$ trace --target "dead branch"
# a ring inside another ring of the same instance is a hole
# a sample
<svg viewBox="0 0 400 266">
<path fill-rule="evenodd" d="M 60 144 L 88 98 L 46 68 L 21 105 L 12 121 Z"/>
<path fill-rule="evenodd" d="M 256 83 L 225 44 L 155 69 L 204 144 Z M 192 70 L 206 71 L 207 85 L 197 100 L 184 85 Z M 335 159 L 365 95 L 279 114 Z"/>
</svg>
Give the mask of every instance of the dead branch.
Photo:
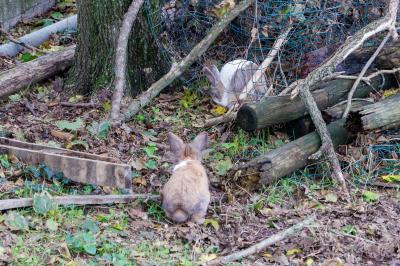
<svg viewBox="0 0 400 266">
<path fill-rule="evenodd" d="M 311 72 L 297 87 L 297 91 L 298 91 L 309 112 L 317 131 L 321 138 L 322 142 L 321 149 L 325 154 L 329 160 L 336 180 L 345 188 L 346 186 L 344 176 L 341 169 L 339 161 L 334 150 L 333 144 L 325 123 L 315 101 L 312 96 L 309 88 L 314 84 L 328 77 L 332 76 L 337 66 L 349 56 L 354 51 L 360 47 L 367 39 L 380 32 L 386 30 L 390 30 L 393 36 L 397 38 L 397 34 L 395 28 L 396 17 L 398 8 L 399 0 L 390 0 L 387 13 L 384 17 L 369 24 L 348 38 L 342 46 L 338 48 L 335 54 L 329 58 L 326 62 L 316 69 Z"/>
<path fill-rule="evenodd" d="M 129 105 L 128 109 L 125 113 L 124 120 L 127 121 L 137 114 L 141 108 L 145 107 L 154 98 L 166 87 L 170 84 L 185 71 L 204 53 L 217 37 L 231 21 L 239 15 L 239 14 L 250 6 L 252 2 L 251 0 L 244 0 L 236 6 L 230 13 L 225 16 L 216 24 L 212 27 L 210 31 L 204 39 L 192 49 L 192 50 L 181 62 L 172 64 L 172 66 L 169 72 L 151 86 L 147 91 L 141 94 Z"/>
<path fill-rule="evenodd" d="M 56 204 L 61 205 L 98 205 L 107 204 L 128 203 L 134 200 L 139 198 L 143 198 L 149 200 L 159 199 L 159 195 L 145 194 L 129 194 L 127 195 L 95 195 L 73 196 L 61 196 L 52 198 Z M 22 198 L 20 199 L 14 199 L 0 200 L 0 211 L 27 207 L 31 207 L 33 204 L 33 200 L 30 198 Z"/>
<path fill-rule="evenodd" d="M 143 0 L 133 0 L 128 10 L 124 16 L 117 43 L 116 51 L 115 66 L 115 84 L 114 93 L 112 99 L 111 121 L 115 124 L 119 124 L 121 120 L 120 114 L 121 102 L 126 85 L 126 77 L 127 55 L 127 51 L 129 36 L 135 20 L 139 11 L 139 10 L 143 3 Z"/>
<path fill-rule="evenodd" d="M 247 83 L 244 89 L 238 97 L 239 100 L 244 100 L 250 92 L 254 90 L 255 85 L 259 81 L 266 69 L 272 62 L 282 47 L 286 42 L 289 34 L 292 28 L 290 26 L 287 30 L 279 35 L 270 51 L 269 52 L 266 58 L 259 67 L 255 73 L 252 77 Z M 223 116 L 206 120 L 205 127 L 211 127 L 223 123 L 227 123 L 232 121 L 236 119 L 237 112 L 240 106 L 240 103 L 237 103 L 225 114 Z"/>
<path fill-rule="evenodd" d="M 372 79 L 377 76 L 387 74 L 394 74 L 398 72 L 400 72 L 400 68 L 393 68 L 395 69 L 385 70 L 380 70 L 373 73 L 366 77 L 362 77 L 361 80 L 366 82 L 370 82 L 371 80 Z M 359 77 L 355 76 L 347 75 L 340 75 L 336 77 L 338 78 L 345 79 L 350 79 L 355 80 Z"/>
<path fill-rule="evenodd" d="M 92 102 L 86 103 L 78 103 L 64 102 L 60 102 L 60 105 L 66 107 L 84 108 L 94 108 L 98 106 L 97 104 Z"/>
<path fill-rule="evenodd" d="M 0 73 L 0 98 L 6 97 L 22 89 L 30 86 L 30 84 L 41 81 L 67 69 L 72 63 L 75 50 L 75 45 L 66 48 L 63 50 L 47 54 L 29 62 L 21 64 L 9 70 Z"/>
<path fill-rule="evenodd" d="M 286 238 L 295 234 L 302 230 L 304 228 L 309 226 L 313 224 L 315 220 L 314 216 L 306 219 L 301 222 L 296 224 L 289 228 L 269 237 L 254 245 L 248 248 L 234 253 L 223 257 L 212 260 L 206 265 L 215 265 L 224 264 L 235 261 L 239 260 L 245 257 L 253 254 L 258 253 L 265 249 L 265 248 L 285 239 Z"/>
<path fill-rule="evenodd" d="M 25 48 L 34 52 L 38 52 L 43 54 L 47 54 L 47 52 L 30 45 L 20 41 L 13 37 L 10 33 L 6 31 L 2 28 L 0 28 L 0 32 L 3 33 L 6 38 L 10 41 Z"/>
<path fill-rule="evenodd" d="M 360 73 L 358 77 L 355 81 L 348 95 L 346 108 L 343 114 L 343 118 L 347 118 L 351 108 L 352 100 L 354 94 L 356 90 L 359 83 L 360 83 L 366 72 L 369 68 L 380 52 L 391 36 L 392 34 L 393 33 L 389 32 L 388 33 L 376 50 L 374 53 L 367 62 Z"/>
</svg>

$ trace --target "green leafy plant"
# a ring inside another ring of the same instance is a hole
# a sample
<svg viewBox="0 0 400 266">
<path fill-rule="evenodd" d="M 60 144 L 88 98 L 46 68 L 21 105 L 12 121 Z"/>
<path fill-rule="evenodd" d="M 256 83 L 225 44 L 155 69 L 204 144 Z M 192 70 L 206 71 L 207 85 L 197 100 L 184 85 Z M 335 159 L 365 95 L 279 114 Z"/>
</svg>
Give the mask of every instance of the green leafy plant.
<svg viewBox="0 0 400 266">
<path fill-rule="evenodd" d="M 11 167 L 11 163 L 10 162 L 7 154 L 0 154 L 0 165 L 5 168 L 6 168 L 6 169 Z"/>
<path fill-rule="evenodd" d="M 22 53 L 19 58 L 20 58 L 21 61 L 25 63 L 33 60 L 37 58 L 38 58 L 38 56 L 33 54 L 28 53 L 24 52 L 26 53 Z"/>
<path fill-rule="evenodd" d="M 380 195 L 371 191 L 364 191 L 362 195 L 364 201 L 370 203 L 378 201 L 380 197 Z"/>
<path fill-rule="evenodd" d="M 147 160 L 144 165 L 145 165 L 146 168 L 150 170 L 155 170 L 157 167 L 157 162 L 155 160 L 149 159 L 151 160 Z"/>
<path fill-rule="evenodd" d="M 74 235 L 67 235 L 66 238 L 67 245 L 73 250 L 77 252 L 84 252 L 91 255 L 95 255 L 96 253 L 97 244 L 96 243 L 96 239 L 92 232 L 79 232 Z"/>
<path fill-rule="evenodd" d="M 34 194 L 33 199 L 33 208 L 36 213 L 45 215 L 46 214 L 51 211 L 57 209 L 57 205 L 53 198 L 52 197 L 47 191 L 43 191 L 42 193 L 38 194 L 39 193 Z"/>
<path fill-rule="evenodd" d="M 28 230 L 28 221 L 25 219 L 26 218 L 17 212 L 9 212 L 7 216 L 5 218 L 5 224 L 12 230 L 20 231 L 27 230 Z"/>
<path fill-rule="evenodd" d="M 64 120 L 62 120 L 56 121 L 56 125 L 60 130 L 75 131 L 76 131 L 84 126 L 84 121 L 80 118 L 78 118 L 74 121 L 76 122 L 71 122 Z"/>
<path fill-rule="evenodd" d="M 350 225 L 346 225 L 341 228 L 341 231 L 346 234 L 350 235 L 354 235 L 354 236 L 358 234 L 357 228 L 353 225 L 349 224 Z"/>
<path fill-rule="evenodd" d="M 96 121 L 95 121 L 87 128 L 89 132 L 90 133 L 94 136 L 98 137 L 101 141 L 102 140 L 106 139 L 110 131 L 111 127 L 110 123 L 107 121 L 103 121 L 99 123 Z"/>
<path fill-rule="evenodd" d="M 215 167 L 215 168 L 217 175 L 223 176 L 227 174 L 228 172 L 232 167 L 233 166 L 230 157 L 227 156 L 223 159 L 225 160 L 218 161 Z"/>
<path fill-rule="evenodd" d="M 14 102 L 18 102 L 22 100 L 22 98 L 20 94 L 14 94 L 12 95 L 11 95 L 8 97 L 10 101 Z"/>
<path fill-rule="evenodd" d="M 198 99 L 197 95 L 190 90 L 189 89 L 185 89 L 183 95 L 183 96 L 179 101 L 179 102 L 182 107 L 186 109 L 192 107 L 197 99 Z"/>
</svg>

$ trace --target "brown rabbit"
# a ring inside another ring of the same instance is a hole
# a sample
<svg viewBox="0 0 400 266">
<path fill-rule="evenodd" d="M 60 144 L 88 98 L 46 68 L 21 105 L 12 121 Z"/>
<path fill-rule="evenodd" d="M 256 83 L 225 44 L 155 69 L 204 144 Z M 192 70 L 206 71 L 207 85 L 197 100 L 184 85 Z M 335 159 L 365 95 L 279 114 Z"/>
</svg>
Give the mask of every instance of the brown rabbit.
<svg viewBox="0 0 400 266">
<path fill-rule="evenodd" d="M 189 221 L 197 223 L 203 223 L 210 200 L 209 183 L 206 171 L 201 162 L 201 151 L 205 149 L 207 145 L 207 133 L 203 132 L 198 135 L 190 144 L 185 144 L 179 137 L 172 133 L 168 133 L 168 139 L 171 150 L 176 158 L 177 162 L 173 169 L 171 177 L 164 186 L 161 193 L 162 205 L 167 217 L 178 223 Z"/>
</svg>

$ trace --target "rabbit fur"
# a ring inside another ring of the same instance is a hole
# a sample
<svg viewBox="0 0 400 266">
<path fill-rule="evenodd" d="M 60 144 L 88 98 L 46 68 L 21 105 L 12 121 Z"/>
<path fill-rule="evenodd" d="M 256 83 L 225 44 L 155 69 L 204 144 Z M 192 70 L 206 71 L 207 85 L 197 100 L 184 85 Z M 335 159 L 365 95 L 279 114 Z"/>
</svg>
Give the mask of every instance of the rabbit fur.
<svg viewBox="0 0 400 266">
<path fill-rule="evenodd" d="M 224 65 L 220 72 L 215 64 L 211 65 L 210 68 L 204 66 L 203 71 L 205 75 L 211 83 L 211 94 L 212 100 L 217 104 L 229 108 L 238 102 L 238 97 L 245 87 L 247 83 L 252 77 L 258 69 L 258 65 L 250 61 L 242 59 L 238 59 L 229 62 Z M 255 86 L 254 91 L 250 92 L 246 99 L 246 100 L 255 101 L 264 96 L 266 89 L 266 75 L 263 73 L 260 79 Z"/>
<path fill-rule="evenodd" d="M 185 144 L 179 137 L 172 133 L 168 133 L 168 139 L 171 150 L 175 157 L 178 163 L 174 166 L 171 177 L 164 186 L 161 193 L 162 205 L 167 217 L 177 223 L 181 223 L 189 221 L 200 224 L 204 222 L 204 220 L 210 200 L 209 183 L 206 171 L 201 162 L 201 151 L 205 149 L 207 145 L 207 133 L 203 132 L 198 135 L 190 144 Z"/>
</svg>

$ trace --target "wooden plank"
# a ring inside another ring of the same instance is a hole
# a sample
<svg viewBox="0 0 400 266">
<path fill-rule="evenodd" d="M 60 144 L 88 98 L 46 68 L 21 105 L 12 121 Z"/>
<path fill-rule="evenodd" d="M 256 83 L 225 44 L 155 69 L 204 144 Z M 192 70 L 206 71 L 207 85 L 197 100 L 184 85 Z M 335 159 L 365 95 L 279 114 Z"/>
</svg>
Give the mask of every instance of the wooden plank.
<svg viewBox="0 0 400 266">
<path fill-rule="evenodd" d="M 141 198 L 148 200 L 159 200 L 159 195 L 143 194 L 129 194 L 127 195 L 101 195 L 67 196 L 63 196 L 53 197 L 54 202 L 60 205 L 96 205 L 107 204 L 128 203 L 136 199 Z M 33 204 L 33 198 L 21 198 L 19 199 L 12 199 L 0 200 L 0 211 L 27 207 L 31 207 Z"/>
<path fill-rule="evenodd" d="M 131 174 L 131 167 L 128 165 L 112 163 L 111 162 L 89 159 L 57 154 L 49 150 L 34 150 L 4 145 L 0 144 L 0 152 L 4 152 L 15 156 L 21 160 L 29 164 L 44 164 L 56 172 L 63 172 L 65 177 L 73 181 L 81 183 L 112 187 L 124 189 L 131 189 L 132 185 Z"/>
<path fill-rule="evenodd" d="M 69 156 L 71 156 L 89 159 L 109 162 L 114 163 L 118 163 L 117 159 L 104 156 L 76 151 L 61 148 L 53 147 L 37 144 L 20 141 L 13 139 L 2 137 L 0 137 L 0 144 L 3 145 L 11 146 L 21 148 L 32 150 L 49 152 L 51 153 Z"/>
</svg>

